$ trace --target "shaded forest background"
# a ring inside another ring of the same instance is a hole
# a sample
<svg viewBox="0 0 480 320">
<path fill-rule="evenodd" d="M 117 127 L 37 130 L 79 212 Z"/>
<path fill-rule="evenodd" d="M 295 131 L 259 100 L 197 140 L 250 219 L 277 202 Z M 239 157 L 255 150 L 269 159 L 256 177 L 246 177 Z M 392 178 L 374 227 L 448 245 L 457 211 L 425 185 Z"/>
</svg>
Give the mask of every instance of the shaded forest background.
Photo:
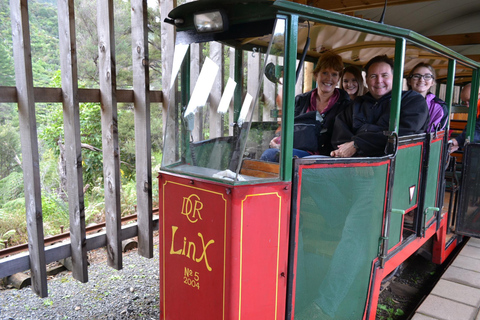
<svg viewBox="0 0 480 320">
<path fill-rule="evenodd" d="M 22 161 L 17 104 L 0 103 L 0 248 L 26 242 L 27 238 L 23 184 Z M 61 225 L 68 229 L 69 219 L 67 194 L 62 182 L 63 120 L 62 107 L 61 103 L 49 104 L 36 103 L 36 114 L 40 159 L 40 171 L 42 190 L 42 209 L 44 220 L 44 231 L 46 236 L 59 233 Z M 58 31 L 57 0 L 28 0 L 34 86 L 39 87 L 61 87 Z M 80 112 L 86 224 L 102 221 L 104 216 L 104 202 L 100 110 L 100 104 L 84 103 L 80 106 Z M 75 0 L 78 77 L 79 86 L 83 88 L 99 88 L 96 7 L 96 0 Z M 120 150 L 122 185 L 121 195 L 122 215 L 134 214 L 136 202 L 134 121 L 133 104 L 118 104 L 119 144 Z M 132 89 L 131 25 L 130 1 L 118 0 L 115 3 L 115 42 L 117 81 L 117 89 Z M 0 0 L 0 86 L 15 86 L 15 80 L 9 0 Z M 150 90 L 161 90 L 161 81 L 160 22 L 158 9 L 149 8 L 149 40 Z M 161 105 L 151 103 L 152 154 L 153 178 L 155 178 L 161 161 L 162 133 Z M 154 207 L 159 203 L 154 195 Z M 154 188 L 153 195 L 158 194 Z"/>
</svg>

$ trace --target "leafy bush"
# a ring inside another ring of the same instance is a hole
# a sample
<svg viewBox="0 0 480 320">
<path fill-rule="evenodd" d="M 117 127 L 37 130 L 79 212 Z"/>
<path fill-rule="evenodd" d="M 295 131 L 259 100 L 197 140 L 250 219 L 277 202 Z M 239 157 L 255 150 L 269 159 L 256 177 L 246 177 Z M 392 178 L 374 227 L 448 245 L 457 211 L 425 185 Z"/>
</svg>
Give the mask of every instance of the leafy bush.
<svg viewBox="0 0 480 320">
<path fill-rule="evenodd" d="M 5 178 L 0 180 L 0 190 L 3 190 L 0 194 L 0 208 L 6 203 L 13 200 L 23 196 L 24 189 L 23 178 L 23 172 L 12 172 Z"/>
<path fill-rule="evenodd" d="M 18 198 L 5 203 L 0 210 L 0 236 L 3 244 L 3 240 L 7 240 L 7 243 L 9 246 L 16 245 L 27 242 L 26 220 L 25 207 L 25 198 Z M 16 232 L 12 232 L 13 229 Z"/>
</svg>

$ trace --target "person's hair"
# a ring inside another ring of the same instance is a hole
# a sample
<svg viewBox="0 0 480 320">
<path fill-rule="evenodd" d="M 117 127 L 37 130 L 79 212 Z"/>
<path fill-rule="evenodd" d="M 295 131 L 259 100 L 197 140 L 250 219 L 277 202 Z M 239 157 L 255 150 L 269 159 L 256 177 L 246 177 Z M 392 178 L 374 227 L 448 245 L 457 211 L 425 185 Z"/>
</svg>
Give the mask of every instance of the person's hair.
<svg viewBox="0 0 480 320">
<path fill-rule="evenodd" d="M 346 73 L 351 73 L 354 77 L 358 84 L 358 91 L 354 95 L 359 96 L 363 95 L 366 91 L 366 89 L 364 84 L 364 80 L 361 72 L 360 69 L 352 65 L 353 66 L 348 66 L 343 70 L 341 79 L 340 80 L 340 88 L 344 90 L 343 81 L 344 77 Z"/>
<path fill-rule="evenodd" d="M 386 55 L 379 55 L 374 57 L 368 61 L 364 68 L 365 71 L 368 75 L 368 71 L 371 66 L 376 63 L 385 63 L 389 65 L 390 65 L 393 74 L 394 67 L 394 63 L 393 60 Z"/>
<path fill-rule="evenodd" d="M 315 75 L 322 69 L 331 68 L 336 71 L 337 71 L 341 74 L 342 71 L 344 67 L 342 59 L 339 55 L 332 52 L 327 51 L 321 55 L 313 72 L 314 76 Z"/>
<path fill-rule="evenodd" d="M 422 67 L 429 69 L 434 79 L 436 78 L 436 74 L 434 69 L 430 64 L 422 62 L 419 63 L 413 67 L 407 77 L 407 79 L 411 79 L 413 75 L 415 70 Z M 407 81 L 407 86 L 409 90 L 412 90 L 412 86 L 410 85 L 410 81 Z"/>
</svg>

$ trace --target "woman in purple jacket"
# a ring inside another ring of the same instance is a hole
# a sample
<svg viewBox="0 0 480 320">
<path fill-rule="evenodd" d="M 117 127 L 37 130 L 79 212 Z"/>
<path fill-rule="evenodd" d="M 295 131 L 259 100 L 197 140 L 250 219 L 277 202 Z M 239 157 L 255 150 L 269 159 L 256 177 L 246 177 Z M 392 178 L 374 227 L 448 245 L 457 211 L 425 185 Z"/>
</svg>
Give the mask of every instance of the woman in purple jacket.
<svg viewBox="0 0 480 320">
<path fill-rule="evenodd" d="M 435 72 L 432 66 L 426 63 L 420 62 L 412 69 L 407 78 L 407 85 L 409 89 L 417 92 L 423 95 L 426 100 L 429 109 L 430 121 L 428 127 L 427 132 L 433 132 L 444 129 L 447 120 L 448 110 L 445 102 L 440 99 L 430 92 L 430 90 L 434 83 L 435 79 Z"/>
</svg>

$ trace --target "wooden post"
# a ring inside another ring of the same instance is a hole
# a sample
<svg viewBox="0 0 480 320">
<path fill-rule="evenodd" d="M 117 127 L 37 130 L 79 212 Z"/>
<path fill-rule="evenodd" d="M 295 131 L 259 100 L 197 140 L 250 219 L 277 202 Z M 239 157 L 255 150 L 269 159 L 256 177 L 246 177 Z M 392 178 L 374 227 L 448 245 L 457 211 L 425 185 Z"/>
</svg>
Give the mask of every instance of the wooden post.
<svg viewBox="0 0 480 320">
<path fill-rule="evenodd" d="M 48 296 L 44 245 L 44 240 L 39 163 L 37 132 L 33 84 L 29 22 L 27 0 L 11 0 L 10 4 L 14 59 L 15 63 L 16 85 L 18 102 L 19 120 L 23 166 L 26 219 L 27 223 L 28 241 L 30 252 L 30 266 L 32 278 L 32 288 L 35 293 L 42 297 Z"/>
<path fill-rule="evenodd" d="M 117 105 L 116 94 L 116 77 L 115 54 L 113 0 L 106 0 L 102 1 L 97 1 L 97 28 L 99 40 L 98 46 L 99 52 L 99 72 L 101 103 L 102 140 L 103 158 L 104 187 L 105 197 L 105 213 L 107 241 L 108 265 L 118 270 L 122 268 L 121 223 L 120 192 L 120 157 L 118 143 Z"/>
<path fill-rule="evenodd" d="M 224 86 L 223 81 L 224 70 L 223 66 L 224 62 L 223 51 L 223 44 L 216 42 L 212 42 L 210 45 L 210 57 L 216 64 L 220 66 L 220 72 L 218 73 L 211 91 L 210 100 L 209 116 L 210 124 L 210 138 L 220 137 L 223 136 L 223 125 L 222 116 L 217 113 L 217 108 L 219 104 Z"/>
<path fill-rule="evenodd" d="M 234 132 L 234 128 L 235 116 L 234 104 L 235 96 L 234 98 L 230 104 L 229 109 L 229 113 L 228 117 L 229 117 L 228 123 L 229 127 L 229 136 L 233 136 Z M 235 49 L 231 47 L 230 49 L 229 47 L 229 59 L 230 63 L 229 68 L 229 76 L 230 78 L 235 80 L 235 57 L 236 57 L 235 53 Z M 237 87 L 242 84 L 237 83 Z"/>
<path fill-rule="evenodd" d="M 151 161 L 151 140 L 149 86 L 149 77 L 147 13 L 147 0 L 131 0 L 132 50 L 132 59 L 134 98 L 135 126 L 136 166 L 137 215 L 138 227 L 138 240 L 139 244 L 138 253 L 143 256 L 149 258 L 153 258 L 153 233 L 152 210 L 152 184 Z"/>
<path fill-rule="evenodd" d="M 263 121 L 271 121 L 276 120 L 271 117 L 271 111 L 275 109 L 276 105 L 276 83 L 273 82 L 267 79 L 265 75 L 263 77 L 263 93 L 264 91 L 263 97 L 265 102 L 263 112 Z M 268 60 L 264 64 L 272 63 L 276 66 L 276 57 L 273 55 L 269 55 Z"/>
<path fill-rule="evenodd" d="M 170 97 L 171 89 L 170 91 L 171 81 L 175 81 L 175 79 L 171 79 L 175 41 L 175 27 L 163 21 L 167 18 L 168 14 L 176 5 L 176 0 L 159 0 L 160 4 L 161 26 L 161 30 L 162 74 L 162 79 L 163 101 L 162 105 L 163 111 L 163 127 L 164 135 L 168 125 L 172 126 L 176 125 L 174 119 L 169 119 L 168 107 L 174 97 Z M 163 148 L 163 160 L 161 161 L 173 162 L 175 158 L 175 152 L 174 148 L 167 149 Z M 165 139 L 175 139 L 171 136 L 169 137 L 165 137 Z M 169 132 L 175 132 L 173 128 L 170 128 Z M 168 142 L 168 145 L 174 145 L 174 142 Z M 166 145 L 168 141 L 164 141 L 164 145 Z"/>
<path fill-rule="evenodd" d="M 195 43 L 190 45 L 190 90 L 189 97 L 192 94 L 198 79 L 201 69 L 200 63 L 201 57 L 201 51 L 199 44 Z M 195 113 L 194 128 L 192 132 L 193 141 L 199 141 L 203 140 L 203 128 L 204 126 L 203 115 L 205 111 L 203 107 L 197 109 Z"/>
<path fill-rule="evenodd" d="M 260 64 L 261 52 L 248 52 L 247 57 L 247 62 L 248 66 L 247 73 L 247 92 L 255 99 L 258 95 L 259 88 L 260 70 Z M 259 121 L 259 110 L 258 106 L 260 101 L 256 100 L 256 105 L 251 106 L 247 118 L 249 122 L 251 116 L 252 121 Z M 252 115 L 253 111 L 253 117 Z"/>
<path fill-rule="evenodd" d="M 84 199 L 83 186 L 82 163 L 78 91 L 76 46 L 76 39 L 74 5 L 74 0 L 58 0 L 58 11 L 59 33 L 61 72 L 63 104 L 63 112 L 64 124 L 66 165 L 68 198 L 70 222 L 71 254 L 72 255 L 73 267 L 72 273 L 74 278 L 82 282 L 88 282 L 88 269 L 86 243 Z"/>
</svg>

